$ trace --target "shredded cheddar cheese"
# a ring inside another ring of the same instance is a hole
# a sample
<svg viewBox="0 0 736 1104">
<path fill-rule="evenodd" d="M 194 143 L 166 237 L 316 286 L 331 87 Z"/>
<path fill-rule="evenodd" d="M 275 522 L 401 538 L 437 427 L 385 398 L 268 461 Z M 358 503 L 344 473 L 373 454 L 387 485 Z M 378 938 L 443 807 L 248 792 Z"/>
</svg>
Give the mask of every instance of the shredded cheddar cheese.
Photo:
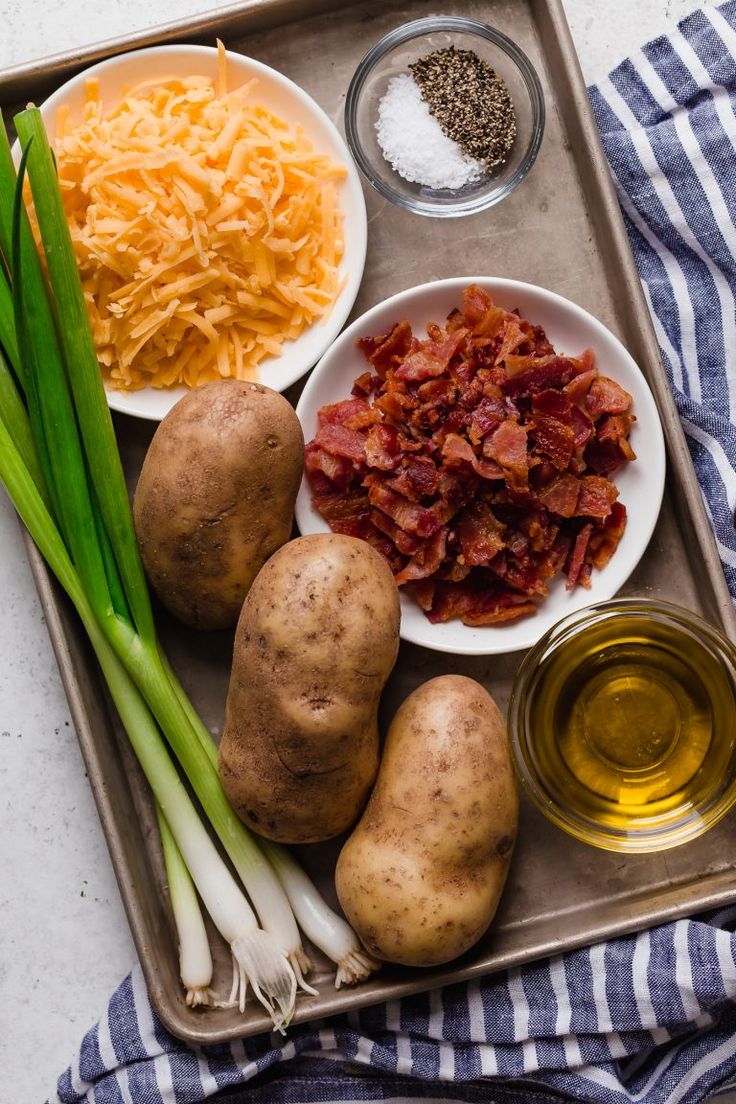
<svg viewBox="0 0 736 1104">
<path fill-rule="evenodd" d="M 61 186 L 100 363 L 114 388 L 166 387 L 180 383 L 191 387 L 220 377 L 255 378 L 262 359 L 279 355 L 283 344 L 328 313 L 340 289 L 339 263 L 343 252 L 342 225 L 336 187 L 345 169 L 315 152 L 305 135 L 253 100 L 254 81 L 227 93 L 224 56 L 221 50 L 217 87 L 206 77 L 147 82 L 129 91 L 115 108 L 106 112 L 95 81 L 89 81 L 84 117 L 78 125 L 61 118 L 56 151 Z"/>
</svg>

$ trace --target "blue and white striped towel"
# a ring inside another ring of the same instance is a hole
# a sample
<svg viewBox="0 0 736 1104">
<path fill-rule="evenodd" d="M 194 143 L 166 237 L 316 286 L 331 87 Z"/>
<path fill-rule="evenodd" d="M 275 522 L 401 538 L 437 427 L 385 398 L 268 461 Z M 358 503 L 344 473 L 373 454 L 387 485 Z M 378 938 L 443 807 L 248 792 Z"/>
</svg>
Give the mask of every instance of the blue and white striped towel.
<svg viewBox="0 0 736 1104">
<path fill-rule="evenodd" d="M 70 1069 L 61 1077 L 53 1104 L 195 1104 L 229 1088 L 226 1100 L 291 1104 L 422 1099 L 509 1104 L 532 1100 L 545 1104 L 567 1098 L 592 1104 L 695 1104 L 736 1078 L 736 906 L 705 918 L 685 920 L 489 978 L 290 1030 L 288 1040 L 272 1034 L 218 1048 L 190 1050 L 168 1035 L 152 1011 L 139 968 L 121 984 L 100 1023 L 88 1033 Z M 731 593 L 736 595 L 736 271 L 736 0 L 691 14 L 672 36 L 653 41 L 590 93 L 616 182 L 632 245 L 718 542 Z"/>
</svg>

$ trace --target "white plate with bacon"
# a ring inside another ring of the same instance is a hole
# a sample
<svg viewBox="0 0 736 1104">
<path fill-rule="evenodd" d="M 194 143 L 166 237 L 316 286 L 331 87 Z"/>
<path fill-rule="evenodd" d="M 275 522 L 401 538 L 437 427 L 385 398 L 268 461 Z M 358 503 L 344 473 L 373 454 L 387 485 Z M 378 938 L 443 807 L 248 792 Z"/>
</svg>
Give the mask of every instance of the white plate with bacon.
<svg viewBox="0 0 736 1104">
<path fill-rule="evenodd" d="M 614 597 L 636 566 L 652 537 L 665 485 L 665 448 L 656 404 L 641 371 L 619 340 L 586 310 L 548 290 L 516 281 L 484 277 L 442 280 L 404 291 L 371 309 L 344 331 L 315 368 L 296 407 L 307 441 L 305 475 L 295 509 L 301 533 L 334 530 L 366 539 L 388 558 L 402 593 L 402 638 L 435 650 L 461 654 L 498 654 L 529 648 L 558 620 L 579 608 Z"/>
</svg>

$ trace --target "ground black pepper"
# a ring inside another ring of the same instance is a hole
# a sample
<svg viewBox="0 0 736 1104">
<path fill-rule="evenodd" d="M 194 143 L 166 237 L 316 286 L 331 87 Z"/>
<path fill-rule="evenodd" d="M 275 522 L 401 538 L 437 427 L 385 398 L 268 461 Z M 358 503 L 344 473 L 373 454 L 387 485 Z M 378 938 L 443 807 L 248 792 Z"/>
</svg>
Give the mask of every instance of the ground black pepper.
<svg viewBox="0 0 736 1104">
<path fill-rule="evenodd" d="M 412 63 L 409 68 L 425 102 L 447 136 L 453 140 L 471 157 L 482 162 L 489 172 L 507 161 L 516 135 L 515 113 L 508 89 L 490 65 L 473 52 L 451 46 L 433 52 Z"/>
</svg>

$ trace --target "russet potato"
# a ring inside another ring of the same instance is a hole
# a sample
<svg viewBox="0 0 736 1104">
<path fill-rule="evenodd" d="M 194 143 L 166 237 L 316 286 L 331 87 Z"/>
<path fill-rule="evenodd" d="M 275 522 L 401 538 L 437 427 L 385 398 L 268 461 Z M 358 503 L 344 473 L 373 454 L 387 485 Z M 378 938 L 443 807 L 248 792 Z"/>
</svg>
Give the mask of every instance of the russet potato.
<svg viewBox="0 0 736 1104">
<path fill-rule="evenodd" d="M 156 431 L 143 464 L 134 499 L 134 521 L 144 567 L 150 583 L 163 604 L 183 623 L 201 629 L 222 629 L 234 625 L 252 581 L 267 558 L 291 536 L 294 504 L 303 472 L 303 434 L 294 410 L 283 396 L 257 383 L 224 379 L 192 390 L 167 414 Z"/>
<path fill-rule="evenodd" d="M 263 567 L 246 598 L 238 623 L 219 762 L 221 780 L 232 805 L 246 824 L 262 835 L 285 843 L 308 843 L 333 837 L 353 825 L 366 802 L 378 768 L 377 708 L 381 692 L 397 657 L 400 617 L 398 591 L 387 563 L 367 542 L 332 532 L 300 537 L 283 546 Z"/>
<path fill-rule="evenodd" d="M 371 954 L 386 961 L 412 966 L 432 966 L 450 961 L 469 949 L 486 931 L 496 911 L 507 875 L 517 829 L 518 801 L 503 719 L 489 694 L 478 682 L 462 676 L 444 675 L 424 683 L 403 702 L 389 729 L 377 781 L 364 814 L 340 853 L 336 873 L 337 894 L 346 916 Z"/>
</svg>

